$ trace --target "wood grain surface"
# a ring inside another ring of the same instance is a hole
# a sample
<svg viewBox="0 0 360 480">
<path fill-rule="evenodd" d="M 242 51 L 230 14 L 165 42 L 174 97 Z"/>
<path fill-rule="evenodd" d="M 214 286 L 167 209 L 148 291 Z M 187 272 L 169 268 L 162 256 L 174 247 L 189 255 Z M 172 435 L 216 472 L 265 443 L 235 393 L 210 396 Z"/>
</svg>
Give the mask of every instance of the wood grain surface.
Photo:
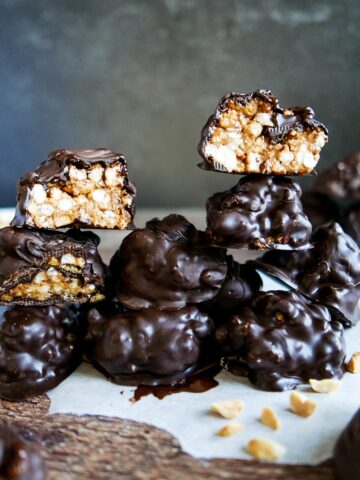
<svg viewBox="0 0 360 480">
<path fill-rule="evenodd" d="M 220 459 L 204 460 L 194 458 L 182 452 L 178 441 L 165 431 L 140 423 L 114 418 L 93 416 L 53 415 L 48 414 L 49 399 L 45 395 L 25 402 L 12 402 L 0 401 L 0 418 L 10 422 L 24 438 L 31 442 L 37 443 L 47 463 L 49 480 L 88 479 L 97 479 L 172 480 L 187 479 L 196 480 L 200 479 L 273 480 L 334 480 L 331 462 L 317 467 L 275 465 L 239 460 Z"/>
</svg>

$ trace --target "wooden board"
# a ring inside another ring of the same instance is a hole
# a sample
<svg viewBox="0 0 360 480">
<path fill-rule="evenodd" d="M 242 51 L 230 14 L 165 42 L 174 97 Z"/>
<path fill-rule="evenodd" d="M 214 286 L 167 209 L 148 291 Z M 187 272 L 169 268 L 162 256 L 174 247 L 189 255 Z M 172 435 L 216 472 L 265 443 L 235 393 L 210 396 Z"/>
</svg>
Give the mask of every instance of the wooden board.
<svg viewBox="0 0 360 480">
<path fill-rule="evenodd" d="M 15 426 L 18 432 L 28 440 L 39 444 L 49 469 L 48 480 L 96 479 L 173 480 L 187 479 L 194 480 L 202 479 L 271 480 L 334 480 L 331 462 L 317 467 L 276 465 L 238 460 L 218 459 L 206 460 L 196 459 L 182 452 L 177 440 L 165 431 L 143 424 L 115 418 L 88 416 L 79 417 L 71 415 L 48 415 L 49 399 L 44 395 L 25 402 L 13 402 L 0 401 L 0 417 Z M 226 438 L 223 446 L 226 448 Z"/>
</svg>

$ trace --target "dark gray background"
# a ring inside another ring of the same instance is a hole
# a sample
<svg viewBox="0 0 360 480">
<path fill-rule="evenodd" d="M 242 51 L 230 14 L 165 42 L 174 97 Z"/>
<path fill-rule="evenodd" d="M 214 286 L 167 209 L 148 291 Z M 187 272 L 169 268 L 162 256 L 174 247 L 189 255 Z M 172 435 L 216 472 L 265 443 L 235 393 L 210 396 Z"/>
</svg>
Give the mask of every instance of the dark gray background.
<svg viewBox="0 0 360 480">
<path fill-rule="evenodd" d="M 57 148 L 105 146 L 126 153 L 131 173 L 138 187 L 138 206 L 202 205 L 209 194 L 236 182 L 237 177 L 203 172 L 195 167 L 199 159 L 196 150 L 201 128 L 223 94 L 231 90 L 248 92 L 260 87 L 272 89 L 284 107 L 298 104 L 311 105 L 330 130 L 330 142 L 323 152 L 320 169 L 359 148 L 359 104 L 357 90 L 359 79 L 359 0 L 332 1 L 312 0 L 81 0 L 0 0 L 0 121 L 1 161 L 0 180 L 0 207 L 15 203 L 15 184 L 19 176 L 46 158 L 48 151 Z"/>
</svg>

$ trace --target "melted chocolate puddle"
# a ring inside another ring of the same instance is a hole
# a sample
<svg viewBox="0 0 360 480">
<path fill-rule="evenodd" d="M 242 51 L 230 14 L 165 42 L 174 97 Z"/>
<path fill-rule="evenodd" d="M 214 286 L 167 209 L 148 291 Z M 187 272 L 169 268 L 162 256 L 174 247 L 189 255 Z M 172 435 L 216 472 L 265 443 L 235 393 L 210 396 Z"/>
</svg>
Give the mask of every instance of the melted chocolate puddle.
<svg viewBox="0 0 360 480">
<path fill-rule="evenodd" d="M 214 378 L 222 369 L 222 367 L 218 365 L 211 365 L 189 376 L 183 383 L 172 386 L 161 385 L 155 386 L 145 386 L 141 385 L 136 388 L 134 395 L 130 400 L 133 403 L 148 395 L 153 395 L 160 400 L 169 395 L 182 392 L 198 393 L 202 393 L 218 386 L 218 382 Z"/>
</svg>

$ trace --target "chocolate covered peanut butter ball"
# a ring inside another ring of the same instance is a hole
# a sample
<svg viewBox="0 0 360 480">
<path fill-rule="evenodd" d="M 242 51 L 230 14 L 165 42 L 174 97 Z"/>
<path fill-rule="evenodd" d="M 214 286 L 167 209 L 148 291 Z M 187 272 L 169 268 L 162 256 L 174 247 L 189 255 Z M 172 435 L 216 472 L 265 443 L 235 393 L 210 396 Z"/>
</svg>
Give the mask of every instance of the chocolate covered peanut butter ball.
<svg viewBox="0 0 360 480">
<path fill-rule="evenodd" d="M 25 307 L 21 306 L 13 306 L 11 307 L 0 307 L 0 397 L 9 400 L 20 400 L 41 394 L 55 387 L 65 379 L 80 363 L 83 351 L 83 332 L 79 325 L 78 312 L 77 307 L 73 306 Z"/>
<path fill-rule="evenodd" d="M 326 127 L 315 119 L 313 110 L 309 107 L 293 107 L 284 109 L 279 106 L 278 100 L 269 90 L 258 90 L 250 94 L 229 93 L 220 100 L 215 112 L 209 119 L 202 131 L 198 150 L 204 161 L 200 165 L 202 169 L 233 173 L 243 173 L 247 174 L 256 173 L 276 175 L 302 175 L 311 173 L 318 162 L 321 149 L 327 143 L 328 135 Z"/>
<path fill-rule="evenodd" d="M 301 192 L 300 186 L 287 177 L 259 176 L 252 175 L 241 178 L 237 184 L 229 190 L 212 195 L 206 202 L 207 218 L 207 233 L 212 244 L 224 247 L 257 249 L 272 248 L 289 249 L 308 248 L 312 227 L 310 222 L 305 214 L 300 200 Z"/>
<path fill-rule="evenodd" d="M 6 227 L 0 230 L 0 304 L 39 305 L 51 305 L 67 303 L 81 303 L 89 301 L 94 302 L 104 299 L 105 281 L 105 267 L 97 250 L 99 239 L 96 235 L 90 232 L 81 232 L 77 230 L 71 230 L 65 233 L 51 230 L 40 230 L 23 227 Z"/>
<path fill-rule="evenodd" d="M 151 308 L 130 311 L 110 308 L 108 312 L 101 311 L 95 307 L 88 312 L 88 332 L 86 338 L 86 350 L 88 356 L 95 366 L 114 382 L 127 385 L 171 385 L 181 382 L 199 366 L 212 353 L 213 349 L 209 343 L 213 329 L 213 322 L 205 313 L 201 313 L 195 306 L 187 306 L 179 310 L 168 311 Z"/>
<path fill-rule="evenodd" d="M 343 330 L 341 323 L 333 319 L 329 310 L 324 306 L 312 303 L 299 292 L 270 291 L 257 293 L 252 302 L 247 306 L 243 307 L 223 325 L 216 329 L 215 339 L 224 356 L 223 362 L 232 372 L 242 371 L 256 387 L 264 390 L 277 391 L 292 389 L 302 383 L 307 383 L 310 379 L 341 378 L 343 374 L 342 368 L 345 357 L 345 348 Z"/>
<path fill-rule="evenodd" d="M 135 186 L 128 177 L 127 163 L 123 155 L 107 149 L 84 150 L 69 150 L 63 149 L 51 152 L 47 160 L 39 165 L 33 172 L 29 172 L 20 179 L 18 186 L 18 203 L 15 217 L 12 224 L 40 228 L 55 229 L 61 227 L 77 227 L 115 229 L 126 229 L 132 225 L 135 209 L 134 203 L 136 192 Z"/>
<path fill-rule="evenodd" d="M 342 227 L 346 233 L 352 237 L 360 248 L 360 203 L 356 203 L 348 208 L 341 216 L 340 221 Z"/>
<path fill-rule="evenodd" d="M 314 228 L 338 220 L 340 213 L 339 207 L 333 199 L 327 195 L 318 192 L 312 191 L 307 191 L 302 194 L 301 199 L 301 204 L 302 202 L 304 212 L 307 216 L 311 223 Z"/>
<path fill-rule="evenodd" d="M 353 239 L 345 233 L 337 222 L 317 228 L 311 238 L 314 248 L 303 252 L 286 252 L 274 251 L 268 252 L 258 259 L 257 263 L 269 273 L 283 281 L 292 287 L 299 289 L 317 301 L 338 309 L 343 316 L 345 322 L 353 325 L 359 321 L 360 315 L 360 249 Z"/>
<path fill-rule="evenodd" d="M 198 305 L 201 310 L 206 312 L 217 323 L 221 323 L 227 320 L 230 315 L 235 313 L 242 306 L 251 301 L 254 295 L 258 292 L 262 285 L 262 281 L 260 276 L 256 271 L 254 267 L 248 264 L 240 264 L 234 260 L 232 256 L 227 256 L 228 268 L 227 275 L 217 295 L 211 299 Z"/>
<path fill-rule="evenodd" d="M 136 230 L 125 238 L 120 247 L 111 260 L 110 267 L 115 284 L 117 297 L 122 304 L 131 309 L 140 309 L 152 307 L 163 309 L 181 309 L 189 303 L 199 303 L 213 298 L 217 293 L 226 277 L 227 269 L 226 254 L 225 250 L 209 246 L 204 234 L 198 230 L 182 216 L 173 214 L 166 217 L 162 220 L 156 219 L 147 222 L 146 228 Z"/>
<path fill-rule="evenodd" d="M 314 189 L 332 197 L 348 200 L 360 200 L 360 152 L 358 152 L 347 156 L 345 159 L 330 166 L 319 174 L 315 183 Z"/>
</svg>

